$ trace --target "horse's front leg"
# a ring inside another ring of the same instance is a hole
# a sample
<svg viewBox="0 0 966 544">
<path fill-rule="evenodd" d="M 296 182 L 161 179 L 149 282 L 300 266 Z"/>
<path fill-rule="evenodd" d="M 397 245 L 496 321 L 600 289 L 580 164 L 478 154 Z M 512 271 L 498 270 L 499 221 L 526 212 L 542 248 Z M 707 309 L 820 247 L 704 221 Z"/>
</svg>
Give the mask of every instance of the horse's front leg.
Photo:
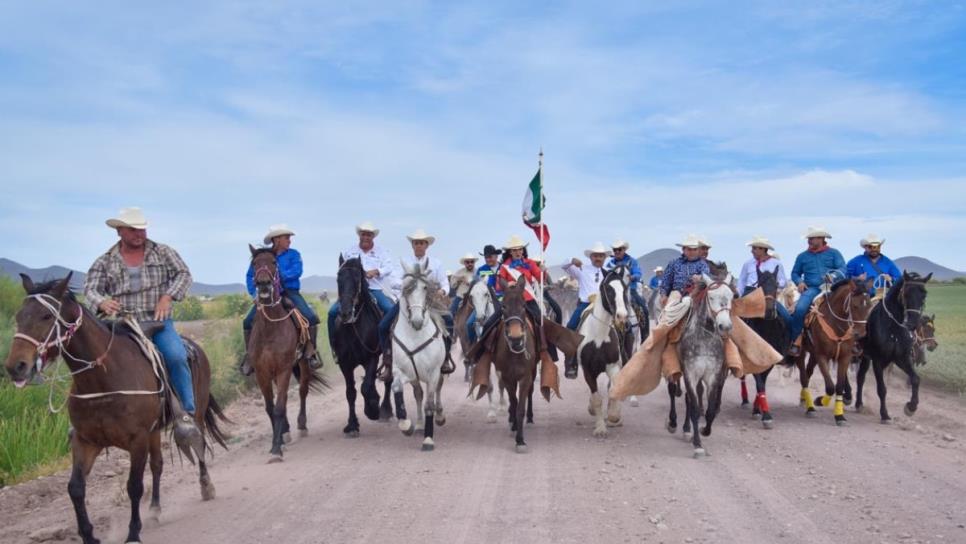
<svg viewBox="0 0 966 544">
<path fill-rule="evenodd" d="M 101 542 L 93 536 L 93 528 L 86 509 L 86 480 L 96 459 L 102 448 L 81 441 L 76 431 L 71 438 L 72 462 L 72 469 L 71 476 L 68 486 L 68 490 L 76 515 L 79 534 L 85 544 L 96 544 Z"/>
<path fill-rule="evenodd" d="M 517 453 L 526 453 L 527 447 L 524 438 L 524 421 L 526 414 L 526 408 L 523 404 L 527 396 L 532 396 L 533 388 L 533 381 L 527 376 L 520 380 L 517 385 L 519 400 L 516 404 L 515 418 L 516 422 L 516 432 L 515 437 Z"/>
<path fill-rule="evenodd" d="M 535 387 L 535 382 L 531 378 L 529 390 L 526 396 L 526 423 L 530 424 L 534 424 L 533 399 Z"/>
<path fill-rule="evenodd" d="M 608 397 L 607 418 L 607 426 L 612 427 L 622 426 L 621 401 Z M 606 371 L 608 378 L 608 384 L 607 389 L 610 390 L 611 386 L 620 370 L 622 364 L 618 363 L 614 363 L 606 366 Z"/>
<path fill-rule="evenodd" d="M 697 432 L 699 421 L 700 412 L 698 404 L 697 392 L 685 373 L 683 377 L 685 391 L 686 413 L 686 425 L 694 428 L 691 439 L 693 447 L 693 456 L 696 458 L 703 456 L 705 452 L 702 446 L 699 432 Z"/>
<path fill-rule="evenodd" d="M 348 406 L 349 414 L 347 424 L 343 430 L 344 436 L 351 438 L 359 437 L 359 421 L 356 414 L 355 407 L 355 403 L 357 394 L 355 384 L 354 370 L 351 363 L 340 361 L 340 370 L 342 371 L 346 387 L 345 394 Z"/>
<path fill-rule="evenodd" d="M 827 407 L 833 403 L 836 388 L 836 384 L 831 375 L 830 366 L 832 359 L 823 355 L 816 355 L 815 358 L 825 385 L 825 394 L 820 396 L 815 399 L 816 404 L 823 407 Z"/>
<path fill-rule="evenodd" d="M 873 372 L 876 380 L 877 392 L 880 402 L 880 422 L 884 424 L 891 423 L 891 419 L 886 406 L 886 402 L 887 388 L 884 375 L 885 365 L 877 360 L 872 361 Z"/>
<path fill-rule="evenodd" d="M 423 430 L 424 438 L 422 445 L 422 451 L 433 451 L 434 447 L 434 421 L 436 408 L 435 391 L 430 380 L 426 385 L 426 398 L 424 410 L 425 415 L 424 426 Z"/>
<path fill-rule="evenodd" d="M 408 382 L 407 378 L 399 369 L 399 365 L 394 365 L 393 369 L 392 390 L 395 404 L 399 430 L 406 436 L 410 436 L 414 433 L 415 427 L 409 418 L 405 407 L 404 396 L 404 387 Z"/>
<path fill-rule="evenodd" d="M 380 406 L 379 421 L 389 421 L 392 416 L 392 400 L 390 394 L 392 378 L 384 384 L 384 394 Z"/>
<path fill-rule="evenodd" d="M 424 430 L 424 391 L 418 379 L 411 382 L 413 390 L 417 412 L 416 419 L 416 431 Z"/>
<path fill-rule="evenodd" d="M 282 449 L 282 444 L 290 441 L 289 426 L 287 419 L 287 397 L 291 374 L 291 370 L 280 372 L 276 377 L 275 384 L 277 390 L 273 414 L 273 439 L 272 448 L 270 452 L 272 456 L 269 461 L 271 463 L 282 461 L 283 454 Z"/>
<path fill-rule="evenodd" d="M 309 395 L 311 377 L 313 372 L 304 358 L 298 362 L 300 372 L 299 377 L 299 396 L 300 402 L 299 413 L 297 419 L 297 425 L 300 432 L 300 436 L 307 436 L 308 432 L 307 427 L 307 412 L 306 407 L 308 393 Z"/>
<path fill-rule="evenodd" d="M 668 418 L 666 425 L 667 431 L 673 434 L 677 428 L 676 396 L 677 390 L 677 385 L 669 379 L 667 381 L 667 390 L 669 395 L 670 407 Z"/>
<path fill-rule="evenodd" d="M 746 383 L 746 376 L 742 376 L 740 380 L 740 389 L 741 403 L 741 407 L 745 407 L 749 404 L 749 400 L 748 391 Z M 755 406 L 753 410 L 753 415 L 757 415 L 757 406 Z"/>
<path fill-rule="evenodd" d="M 713 422 L 720 410 L 722 399 L 722 391 L 727 374 L 721 374 L 716 377 L 716 382 L 708 388 L 708 404 L 705 415 L 705 425 L 701 432 L 702 435 L 706 437 L 711 435 Z"/>
<path fill-rule="evenodd" d="M 163 470 L 163 458 L 161 446 L 161 430 L 156 430 L 150 435 L 149 442 L 149 464 L 152 475 L 152 479 L 151 500 L 149 510 L 149 518 L 156 523 L 160 522 L 161 509 L 160 498 L 160 483 Z"/>
<path fill-rule="evenodd" d="M 756 384 L 755 410 L 761 414 L 761 421 L 764 428 L 770 430 L 773 426 L 773 419 L 767 399 L 766 388 L 767 379 L 773 367 L 771 367 L 766 370 L 758 374 L 754 375 Z"/>
<path fill-rule="evenodd" d="M 797 363 L 800 371 L 801 397 L 801 401 L 806 408 L 806 417 L 814 417 L 816 411 L 815 404 L 810 391 L 809 385 L 816 363 L 816 357 L 813 355 L 809 355 L 809 360 L 807 366 L 804 360 L 805 354 L 803 353 L 798 359 Z"/>
<path fill-rule="evenodd" d="M 258 380 L 258 384 L 263 397 L 265 411 L 269 419 L 272 430 L 273 444 L 273 450 L 274 448 L 274 439 L 277 431 L 276 427 L 277 423 L 275 416 L 275 399 L 272 382 L 270 378 L 265 377 Z"/>
<path fill-rule="evenodd" d="M 603 400 L 598 390 L 597 378 L 585 365 L 581 365 L 583 374 L 585 381 L 589 388 L 590 392 L 588 411 L 595 421 L 595 426 L 592 433 L 594 437 L 603 438 L 607 436 L 607 431 L 603 408 Z"/>
<path fill-rule="evenodd" d="M 846 424 L 846 419 L 844 413 L 845 404 L 844 399 L 846 391 L 848 387 L 848 372 L 851 359 L 851 354 L 847 353 L 838 358 L 837 379 L 835 386 L 835 394 L 833 410 L 834 419 L 837 426 L 842 426 Z"/>
<path fill-rule="evenodd" d="M 920 378 L 913 365 L 910 351 L 904 359 L 896 363 L 909 377 L 911 389 L 911 396 L 910 401 L 904 406 L 904 413 L 910 417 L 914 415 L 918 408 L 919 398 L 919 394 Z"/>
<path fill-rule="evenodd" d="M 380 415 L 380 401 L 378 391 L 376 384 L 377 374 L 376 376 L 377 359 L 373 358 L 365 365 L 365 373 L 361 387 L 362 395 L 364 399 L 364 413 L 368 419 L 375 421 L 379 419 Z"/>
<path fill-rule="evenodd" d="M 435 390 L 435 421 L 436 425 L 441 426 L 445 425 L 446 419 L 443 408 L 441 391 L 444 381 L 444 377 L 441 373 L 436 381 L 437 384 Z"/>
<path fill-rule="evenodd" d="M 126 542 L 140 542 L 140 533 L 142 526 L 140 515 L 140 503 L 144 490 L 143 481 L 144 471 L 147 463 L 150 437 L 146 435 L 135 438 L 130 446 L 130 465 L 129 476 L 126 487 L 131 506 L 131 516 L 129 524 L 129 530 Z"/>
</svg>

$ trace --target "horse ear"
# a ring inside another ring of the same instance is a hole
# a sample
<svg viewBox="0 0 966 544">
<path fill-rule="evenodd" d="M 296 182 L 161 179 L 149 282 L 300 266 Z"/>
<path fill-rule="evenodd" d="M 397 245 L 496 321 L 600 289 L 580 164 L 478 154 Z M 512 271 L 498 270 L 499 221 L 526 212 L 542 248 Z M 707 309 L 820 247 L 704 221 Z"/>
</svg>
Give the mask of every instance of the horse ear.
<svg viewBox="0 0 966 544">
<path fill-rule="evenodd" d="M 501 276 L 499 277 L 498 277 L 497 281 L 501 289 L 501 290 L 506 291 L 508 288 L 508 283 L 506 279 Z"/>
<path fill-rule="evenodd" d="M 931 272 L 922 280 L 926 283 L 928 283 L 932 277 L 933 276 L 933 272 Z"/>
<path fill-rule="evenodd" d="M 257 249 L 251 244 L 249 244 L 249 248 L 252 255 L 253 257 L 257 251 Z"/>
<path fill-rule="evenodd" d="M 342 254 L 340 252 L 339 259 L 339 267 L 341 268 L 344 264 L 345 260 Z"/>
<path fill-rule="evenodd" d="M 63 297 L 65 293 L 69 291 L 69 284 L 74 271 L 70 271 L 66 277 L 59 281 L 51 291 L 51 295 L 58 299 Z"/>
<path fill-rule="evenodd" d="M 413 269 L 403 260 L 401 258 L 400 263 L 400 264 L 405 274 L 405 275 L 409 275 L 413 273 Z M 418 263 L 416 265 L 418 268 Z"/>
<path fill-rule="evenodd" d="M 729 272 L 725 278 L 724 283 L 730 286 L 731 285 L 733 281 L 733 277 L 731 273 Z"/>
<path fill-rule="evenodd" d="M 29 293 L 35 289 L 35 285 L 32 279 L 27 275 L 23 273 L 19 273 L 22 280 L 22 285 L 25 291 Z"/>
</svg>

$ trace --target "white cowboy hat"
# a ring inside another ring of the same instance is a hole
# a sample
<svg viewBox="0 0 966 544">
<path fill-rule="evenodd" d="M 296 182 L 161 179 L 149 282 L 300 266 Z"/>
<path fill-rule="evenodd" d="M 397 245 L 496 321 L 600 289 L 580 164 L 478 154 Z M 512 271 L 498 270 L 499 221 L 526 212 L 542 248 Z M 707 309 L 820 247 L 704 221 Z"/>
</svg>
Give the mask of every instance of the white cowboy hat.
<svg viewBox="0 0 966 544">
<path fill-rule="evenodd" d="M 295 235 L 294 231 L 293 231 L 285 224 L 277 224 L 269 227 L 267 234 L 263 238 L 263 242 L 267 245 L 272 243 L 272 239 L 277 236 L 288 235 Z"/>
<path fill-rule="evenodd" d="M 693 234 L 688 234 L 685 239 L 681 242 L 674 245 L 684 248 L 693 248 L 695 249 L 701 247 L 702 243 L 700 239 L 697 235 Z"/>
<path fill-rule="evenodd" d="M 148 223 L 140 207 L 129 207 L 127 208 L 122 208 L 118 213 L 117 217 L 106 220 L 106 225 L 112 228 L 125 227 L 142 230 L 148 228 Z"/>
<path fill-rule="evenodd" d="M 755 235 L 750 241 L 746 243 L 746 246 L 753 247 L 760 247 L 765 248 L 769 250 L 774 250 L 774 247 L 770 243 L 768 239 L 762 236 Z"/>
<path fill-rule="evenodd" d="M 703 247 L 709 249 L 713 247 L 710 241 L 703 235 L 698 235 L 699 247 Z"/>
<path fill-rule="evenodd" d="M 410 242 L 419 241 L 417 240 L 425 241 L 431 246 L 435 241 L 435 237 L 428 234 L 422 229 L 418 229 L 406 237 Z"/>
<path fill-rule="evenodd" d="M 478 257 L 472 254 L 472 253 L 468 253 L 459 259 L 459 264 L 463 264 L 467 261 L 471 261 L 475 262 L 478 261 Z"/>
<path fill-rule="evenodd" d="M 662 272 L 664 271 L 664 267 L 662 266 L 658 266 L 653 269 L 654 274 L 655 273 Z"/>
<path fill-rule="evenodd" d="M 870 233 L 860 241 L 860 246 L 864 248 L 865 247 L 871 245 L 877 245 L 881 246 L 886 240 L 876 234 Z"/>
<path fill-rule="evenodd" d="M 803 238 L 807 239 L 815 237 L 828 238 L 833 238 L 824 227 L 818 226 L 809 226 Z"/>
<path fill-rule="evenodd" d="M 514 234 L 508 240 L 503 247 L 504 250 L 523 248 L 527 247 L 528 243 L 524 242 L 518 235 Z"/>
<path fill-rule="evenodd" d="M 593 254 L 599 254 L 610 255 L 609 249 L 600 242 L 596 242 L 591 248 L 584 251 L 585 256 L 589 258 Z"/>
<path fill-rule="evenodd" d="M 372 232 L 374 237 L 378 235 L 380 231 L 369 221 L 365 221 L 356 226 L 356 231 L 357 235 L 363 232 Z"/>
<path fill-rule="evenodd" d="M 630 247 L 629 243 L 621 239 L 617 240 L 611 244 L 611 248 L 614 249 L 622 248 L 626 251 L 627 249 L 628 251 Z"/>
</svg>

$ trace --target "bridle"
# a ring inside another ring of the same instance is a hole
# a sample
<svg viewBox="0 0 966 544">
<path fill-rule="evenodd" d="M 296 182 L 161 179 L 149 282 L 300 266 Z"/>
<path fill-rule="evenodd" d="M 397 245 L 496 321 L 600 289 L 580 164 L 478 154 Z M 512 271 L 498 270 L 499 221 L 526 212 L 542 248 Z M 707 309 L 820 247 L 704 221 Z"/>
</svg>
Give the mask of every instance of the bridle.
<svg viewBox="0 0 966 544">
<path fill-rule="evenodd" d="M 42 371 L 48 360 L 50 352 L 56 349 L 72 358 L 88 365 L 75 373 L 80 373 L 101 362 L 106 353 L 93 362 L 84 361 L 75 357 L 68 352 L 66 347 L 83 323 L 83 311 L 79 311 L 78 318 L 73 322 L 67 321 L 62 315 L 62 309 L 63 303 L 55 297 L 47 294 L 35 294 L 26 296 L 25 300 L 35 300 L 54 317 L 54 323 L 42 341 L 34 338 L 18 330 L 14 335 L 14 340 L 20 339 L 33 345 L 37 351 L 36 372 Z M 113 341 L 113 327 L 111 340 Z"/>
<path fill-rule="evenodd" d="M 527 340 L 528 342 L 527 332 L 529 325 L 523 317 L 517 316 L 510 316 L 501 318 L 503 325 L 503 333 L 507 346 L 511 353 L 518 355 L 523 354 L 525 358 L 530 356 L 527 350 Z M 511 338 L 508 333 L 508 329 L 507 325 L 513 322 L 519 322 L 523 333 L 521 337 L 517 338 Z M 514 343 L 519 343 L 519 348 L 514 347 Z"/>
<path fill-rule="evenodd" d="M 899 304 L 903 311 L 903 315 L 904 321 L 911 322 L 909 318 L 909 314 L 914 314 L 920 319 L 924 308 L 914 309 L 907 306 L 905 298 L 907 285 L 918 285 L 925 288 L 925 282 L 907 280 L 903 280 L 898 297 Z M 892 321 L 904 329 L 908 330 L 903 322 L 899 322 L 888 308 L 888 295 L 882 302 L 883 310 Z"/>
<path fill-rule="evenodd" d="M 411 286 L 404 287 L 402 293 L 402 298 L 406 305 L 407 313 L 409 316 L 413 316 L 413 310 L 418 308 L 420 317 L 425 320 L 428 309 L 426 304 L 412 304 L 409 297 L 415 288 L 415 284 Z M 408 278 L 415 282 L 422 282 L 428 287 L 429 283 L 425 276 L 410 273 L 403 276 L 404 281 Z"/>
</svg>

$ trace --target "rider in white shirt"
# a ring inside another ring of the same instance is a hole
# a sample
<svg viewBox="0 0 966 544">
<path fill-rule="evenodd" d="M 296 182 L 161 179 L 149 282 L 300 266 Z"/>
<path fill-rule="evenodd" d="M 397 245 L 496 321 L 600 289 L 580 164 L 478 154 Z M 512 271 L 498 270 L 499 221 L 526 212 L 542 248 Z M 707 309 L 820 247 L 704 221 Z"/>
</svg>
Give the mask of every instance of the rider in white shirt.
<svg viewBox="0 0 966 544">
<path fill-rule="evenodd" d="M 567 324 L 567 328 L 576 331 L 579 324 L 581 314 L 590 305 L 590 296 L 597 293 L 606 273 L 603 266 L 609 252 L 607 247 L 600 242 L 596 242 L 592 248 L 584 251 L 585 256 L 589 258 L 591 262 L 585 265 L 580 259 L 574 258 L 563 266 L 564 271 L 578 282 L 578 303 Z M 575 357 L 568 357 L 565 363 L 565 377 L 574 380 L 577 376 L 577 366 Z"/>
</svg>

